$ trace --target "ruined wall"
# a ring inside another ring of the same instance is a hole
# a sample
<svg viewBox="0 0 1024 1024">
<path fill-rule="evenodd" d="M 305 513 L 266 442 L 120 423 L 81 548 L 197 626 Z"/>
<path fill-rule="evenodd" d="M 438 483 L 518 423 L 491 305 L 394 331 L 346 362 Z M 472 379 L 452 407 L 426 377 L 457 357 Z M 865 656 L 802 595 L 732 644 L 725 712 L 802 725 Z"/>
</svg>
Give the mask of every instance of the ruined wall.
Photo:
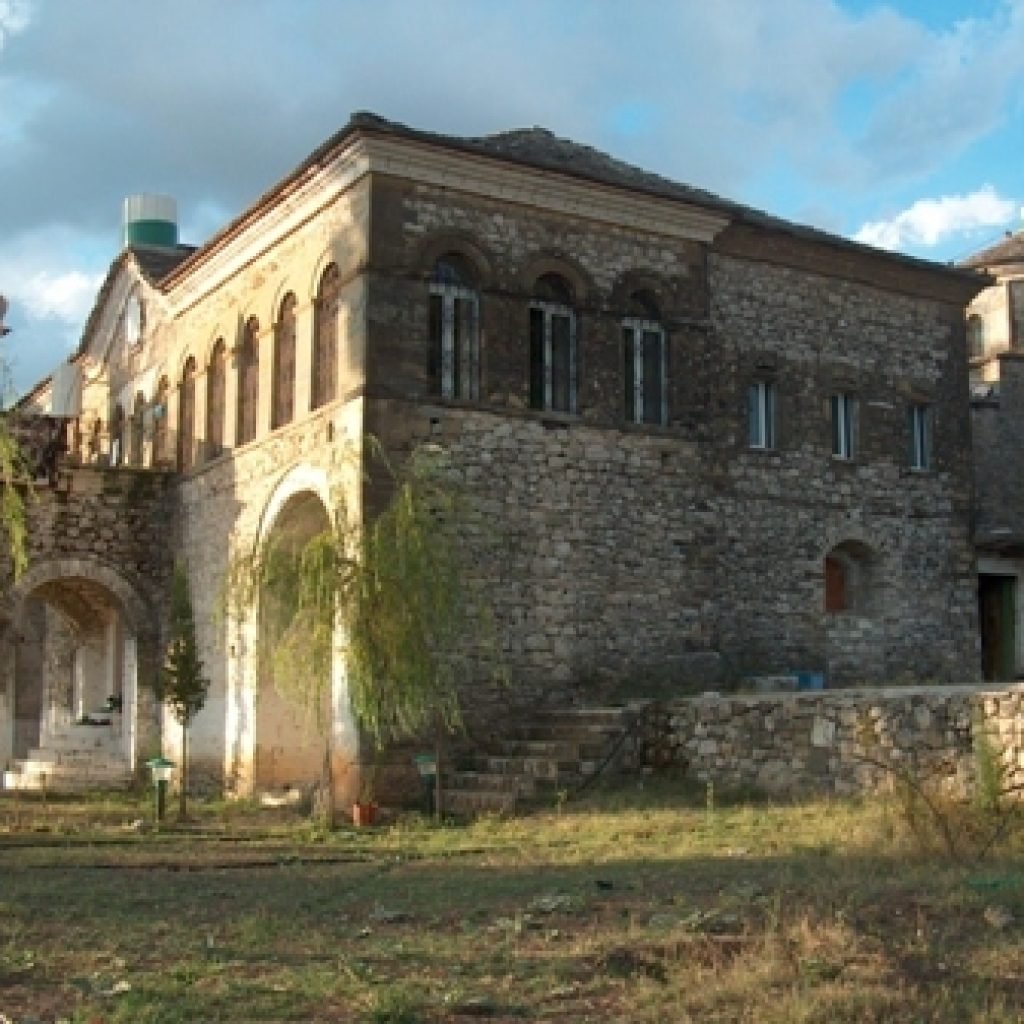
<svg viewBox="0 0 1024 1024">
<path fill-rule="evenodd" d="M 749 786 L 771 792 L 855 792 L 891 784 L 891 775 L 865 759 L 897 764 L 932 780 L 946 779 L 961 784 L 973 777 L 975 727 L 980 720 L 1002 754 L 1010 786 L 1024 784 L 1024 689 L 1017 686 L 998 690 L 959 686 L 938 688 L 917 687 L 776 695 L 723 696 L 711 694 L 647 710 L 625 760 L 648 771 L 682 772 L 696 780 L 729 786 Z"/>
<path fill-rule="evenodd" d="M 492 597 L 516 697 L 528 702 L 651 687 L 691 687 L 760 671 L 825 669 L 832 683 L 882 682 L 895 676 L 950 682 L 977 678 L 976 611 L 969 520 L 971 481 L 962 308 L 942 300 L 918 267 L 903 273 L 862 252 L 833 267 L 826 246 L 770 247 L 755 233 L 706 250 L 698 245 L 428 189 L 384 183 L 376 194 L 370 294 L 367 428 L 397 452 L 422 439 L 444 444 L 476 499 L 486 525 L 472 547 L 473 570 Z M 471 255 L 480 271 L 481 401 L 457 402 L 426 396 L 427 287 L 432 261 L 447 248 Z M 577 284 L 579 416 L 532 412 L 528 406 L 527 308 L 534 276 L 552 268 Z M 664 428 L 624 424 L 621 327 L 630 281 L 643 282 L 658 299 L 668 337 L 669 420 Z M 831 547 L 854 539 L 871 550 L 871 600 L 857 610 L 825 615 L 823 561 Z M 770 452 L 748 449 L 745 414 L 748 383 L 765 376 L 776 385 L 778 444 Z M 856 458 L 832 458 L 828 396 L 839 389 L 855 394 L 860 415 Z M 933 460 L 927 472 L 909 469 L 907 415 L 912 400 L 933 409 Z"/>
</svg>

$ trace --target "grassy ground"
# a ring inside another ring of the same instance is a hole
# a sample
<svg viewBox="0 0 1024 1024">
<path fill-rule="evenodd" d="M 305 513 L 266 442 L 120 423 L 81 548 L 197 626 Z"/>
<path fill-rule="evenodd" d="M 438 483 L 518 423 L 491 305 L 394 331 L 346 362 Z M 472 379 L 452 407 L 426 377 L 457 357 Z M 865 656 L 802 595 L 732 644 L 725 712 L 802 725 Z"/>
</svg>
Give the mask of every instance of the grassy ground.
<svg viewBox="0 0 1024 1024">
<path fill-rule="evenodd" d="M 884 803 L 812 802 L 782 806 L 740 801 L 708 810 L 703 799 L 648 785 L 509 820 L 440 828 L 412 816 L 373 830 L 320 832 L 290 813 L 220 805 L 199 806 L 189 832 L 141 833 L 124 827 L 149 809 L 127 798 L 43 803 L 0 796 L 0 1020 L 99 1024 L 165 1022 L 345 1021 L 408 1024 L 446 1021 L 675 1022 L 1016 1022 L 1024 1020 L 1024 851 L 1011 845 L 981 865 L 959 866 L 914 855 L 900 839 L 898 821 Z"/>
</svg>

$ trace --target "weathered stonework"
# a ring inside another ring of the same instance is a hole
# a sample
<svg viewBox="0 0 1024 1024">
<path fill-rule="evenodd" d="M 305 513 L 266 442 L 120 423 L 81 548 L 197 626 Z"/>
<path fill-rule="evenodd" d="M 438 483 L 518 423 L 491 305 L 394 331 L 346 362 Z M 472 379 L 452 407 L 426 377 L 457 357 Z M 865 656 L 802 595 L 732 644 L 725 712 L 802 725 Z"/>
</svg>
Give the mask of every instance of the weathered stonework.
<svg viewBox="0 0 1024 1024">
<path fill-rule="evenodd" d="M 506 716 L 541 702 L 591 701 L 653 687 L 673 695 L 768 671 L 821 670 L 833 685 L 912 678 L 944 682 L 976 679 L 976 609 L 970 529 L 971 483 L 963 306 L 982 284 L 974 275 L 874 251 L 677 185 L 536 129 L 469 141 L 428 135 L 362 115 L 201 249 L 157 253 L 127 250 L 113 263 L 77 355 L 82 400 L 71 454 L 92 464 L 131 462 L 180 470 L 161 522 L 188 565 L 210 698 L 193 729 L 194 777 L 246 792 L 318 779 L 325 737 L 304 734 L 254 658 L 258 607 L 236 622 L 218 613 L 228 559 L 279 534 L 303 540 L 344 509 L 356 523 L 381 505 L 380 482 L 364 480 L 363 441 L 371 435 L 398 461 L 418 442 L 442 445 L 480 516 L 464 537 L 469 570 L 495 609 L 496 633 L 512 685 L 467 689 L 470 714 Z M 330 681 L 335 781 L 350 796 L 359 786 L 360 745 L 349 720 L 340 654 Z M 472 387 L 456 393 L 430 364 L 458 330 L 472 334 Z M 771 440 L 750 446 L 747 397 L 755 381 L 770 385 L 775 405 Z M 929 464 L 910 469 L 906 417 L 912 402 L 933 413 Z M 660 377 L 653 416 L 636 415 L 638 348 L 644 330 L 660 339 L 643 372 Z M 550 355 L 554 318 L 573 337 L 561 373 L 572 398 L 561 405 L 536 397 L 557 373 Z M 855 450 L 834 457 L 830 397 L 841 392 L 856 408 Z M 848 558 L 850 600 L 827 612 L 826 558 Z M 113 513 L 99 500 L 86 534 L 100 546 L 119 544 Z M 454 327 L 452 294 L 441 300 L 448 260 L 463 268 L 461 321 Z M 127 562 L 161 540 L 148 523 L 133 523 L 139 538 L 117 555 Z M 314 340 L 325 325 L 337 333 L 337 361 L 318 363 Z M 58 550 L 81 543 L 57 520 L 39 536 Z M 277 349 L 287 296 L 296 346 L 286 360 Z M 144 328 L 133 342 L 125 320 L 132 296 L 145 307 Z M 334 303 L 318 306 L 327 267 L 333 272 Z M 281 427 L 274 408 L 283 388 L 293 416 Z M 138 580 L 157 604 L 162 578 Z M 174 755 L 177 732 L 165 721 L 165 749 Z M 314 383 L 332 395 L 319 408 Z M 214 361 L 223 352 L 223 391 Z"/>
<path fill-rule="evenodd" d="M 989 689 L 952 686 L 891 688 L 777 695 L 706 695 L 649 708 L 624 761 L 646 772 L 681 773 L 697 781 L 778 793 L 830 792 L 844 794 L 891 786 L 895 775 L 879 765 L 893 765 L 931 783 L 946 783 L 961 790 L 973 777 L 976 768 L 975 739 L 981 725 L 1002 759 L 1007 787 L 1024 785 L 1024 688 Z"/>
</svg>

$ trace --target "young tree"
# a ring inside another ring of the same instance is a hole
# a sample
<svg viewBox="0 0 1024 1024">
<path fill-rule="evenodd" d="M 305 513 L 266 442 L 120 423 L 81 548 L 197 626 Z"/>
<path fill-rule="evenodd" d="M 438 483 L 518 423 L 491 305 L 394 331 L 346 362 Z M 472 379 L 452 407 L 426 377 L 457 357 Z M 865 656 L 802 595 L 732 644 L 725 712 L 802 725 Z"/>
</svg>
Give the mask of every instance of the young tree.
<svg viewBox="0 0 1024 1024">
<path fill-rule="evenodd" d="M 181 727 L 181 750 L 179 816 L 184 820 L 187 810 L 188 768 L 187 735 L 190 724 L 205 704 L 210 680 L 203 674 L 203 664 L 198 654 L 195 625 L 187 575 L 184 563 L 178 562 L 175 566 L 172 584 L 170 638 L 158 684 L 158 697 L 167 704 Z"/>
</svg>

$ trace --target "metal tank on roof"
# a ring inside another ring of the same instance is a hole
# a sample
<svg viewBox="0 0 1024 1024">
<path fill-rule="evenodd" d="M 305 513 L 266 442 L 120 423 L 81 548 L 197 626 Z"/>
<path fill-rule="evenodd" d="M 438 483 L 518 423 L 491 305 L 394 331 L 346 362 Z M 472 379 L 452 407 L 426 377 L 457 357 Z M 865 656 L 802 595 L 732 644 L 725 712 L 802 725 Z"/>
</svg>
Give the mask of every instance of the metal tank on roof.
<svg viewBox="0 0 1024 1024">
<path fill-rule="evenodd" d="M 152 194 L 138 194 L 127 197 L 123 204 L 123 218 L 122 241 L 124 246 L 142 245 L 174 248 L 178 243 L 177 204 L 171 196 Z"/>
</svg>

